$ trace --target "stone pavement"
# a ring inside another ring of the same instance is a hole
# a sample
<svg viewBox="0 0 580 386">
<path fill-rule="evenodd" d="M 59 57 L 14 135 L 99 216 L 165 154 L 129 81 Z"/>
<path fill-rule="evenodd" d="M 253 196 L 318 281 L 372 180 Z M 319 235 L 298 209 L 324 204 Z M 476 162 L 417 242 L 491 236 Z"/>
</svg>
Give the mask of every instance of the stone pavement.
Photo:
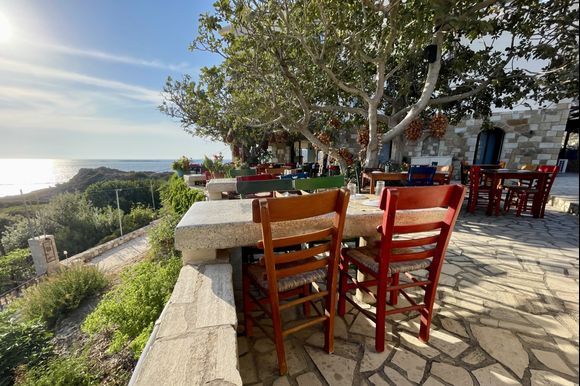
<svg viewBox="0 0 580 386">
<path fill-rule="evenodd" d="M 124 243 L 103 253 L 87 262 L 88 265 L 95 265 L 101 269 L 102 271 L 110 273 L 119 271 L 123 268 L 143 258 L 149 249 L 148 236 L 145 234 Z"/>
<path fill-rule="evenodd" d="M 245 384 L 268 385 L 430 385 L 572 385 L 578 383 L 579 360 L 578 341 L 579 281 L 578 217 L 548 209 L 545 219 L 517 218 L 513 214 L 496 217 L 462 214 L 452 238 L 438 288 L 437 313 L 433 320 L 430 342 L 426 345 L 417 339 L 418 331 L 417 314 L 391 316 L 388 322 L 387 347 L 384 353 L 374 352 L 374 325 L 364 315 L 352 308 L 344 318 L 336 317 L 335 354 L 329 355 L 322 350 L 323 338 L 321 327 L 314 327 L 289 336 L 285 341 L 289 375 L 282 377 L 277 376 L 277 362 L 273 343 L 256 327 L 254 338 L 243 337 L 243 316 L 239 315 L 239 333 L 238 344 L 240 371 Z M 284 319 L 291 320 L 295 315 L 287 314 Z"/>
<path fill-rule="evenodd" d="M 579 210 L 579 177 L 578 173 L 566 173 L 558 175 L 552 188 L 549 201 L 553 206 L 562 211 L 578 214 Z"/>
</svg>

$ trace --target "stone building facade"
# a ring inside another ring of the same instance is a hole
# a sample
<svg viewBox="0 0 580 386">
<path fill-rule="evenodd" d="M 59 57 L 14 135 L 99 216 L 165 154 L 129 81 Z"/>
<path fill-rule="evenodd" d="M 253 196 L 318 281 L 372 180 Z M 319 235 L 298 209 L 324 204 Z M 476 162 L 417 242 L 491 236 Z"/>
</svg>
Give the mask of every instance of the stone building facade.
<svg viewBox="0 0 580 386">
<path fill-rule="evenodd" d="M 566 124 L 570 110 L 570 104 L 564 103 L 550 109 L 501 112 L 495 113 L 489 118 L 496 138 L 492 149 L 496 152 L 493 163 L 504 161 L 507 168 L 516 168 L 525 164 L 538 165 L 542 164 L 557 165 L 559 151 L 562 146 Z M 490 137 L 482 134 L 483 120 L 466 118 L 454 126 L 449 126 L 444 137 L 440 139 L 432 137 L 427 129 L 418 141 L 410 141 L 402 136 L 398 138 L 392 144 L 383 144 L 380 153 L 381 162 L 391 160 L 397 163 L 404 161 L 409 162 L 414 157 L 452 157 L 454 169 L 459 174 L 461 161 L 470 164 L 481 163 L 484 137 Z M 313 162 L 316 158 L 315 151 L 307 141 L 302 141 L 300 146 L 295 142 L 293 153 L 289 144 L 271 144 L 270 149 L 273 153 L 275 162 L 290 162 L 292 153 L 298 156 L 302 149 L 309 149 L 306 162 Z M 357 158 L 361 147 L 357 142 L 357 132 L 340 131 L 337 137 L 337 142 L 350 151 Z"/>
<path fill-rule="evenodd" d="M 565 133 L 565 129 L 570 109 L 570 104 L 559 104 L 556 108 L 539 110 L 501 112 L 493 114 L 489 119 L 495 131 L 500 134 L 498 143 L 493 145 L 497 147 L 499 161 L 505 162 L 507 168 L 516 168 L 523 164 L 541 165 L 539 164 L 556 165 Z M 445 136 L 440 139 L 432 138 L 427 129 L 420 140 L 410 141 L 404 138 L 399 144 L 399 148 L 393 151 L 394 158 L 408 159 L 421 156 L 451 156 L 456 171 L 462 161 L 472 164 L 476 162 L 477 151 L 480 144 L 483 120 L 479 119 L 464 119 L 455 126 L 449 126 Z"/>
</svg>

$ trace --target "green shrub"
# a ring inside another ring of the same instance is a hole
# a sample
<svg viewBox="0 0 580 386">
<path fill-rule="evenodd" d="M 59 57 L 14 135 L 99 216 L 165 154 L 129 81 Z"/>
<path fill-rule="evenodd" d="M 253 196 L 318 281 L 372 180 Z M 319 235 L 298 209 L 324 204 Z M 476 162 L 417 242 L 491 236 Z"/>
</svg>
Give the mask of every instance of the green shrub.
<svg viewBox="0 0 580 386">
<path fill-rule="evenodd" d="M 4 256 L 0 256 L 0 292 L 3 292 L 13 288 L 35 276 L 35 270 L 32 258 L 29 249 L 16 249 Z"/>
<path fill-rule="evenodd" d="M 43 323 L 39 321 L 33 321 L 23 322 L 15 320 L 12 314 L 5 312 L 0 313 L 0 386 L 13 385 L 14 372 L 17 367 L 21 365 L 26 365 L 33 366 L 41 362 L 51 355 L 52 351 L 51 340 L 52 334 L 47 331 Z"/>
<path fill-rule="evenodd" d="M 175 228 L 179 221 L 180 217 L 172 212 L 162 217 L 155 225 L 151 227 L 148 233 L 148 237 L 150 248 L 149 256 L 154 260 L 162 260 L 174 257 L 180 256 L 179 252 L 175 249 L 175 243 L 174 238 L 175 232 Z"/>
<path fill-rule="evenodd" d="M 106 294 L 96 308 L 86 319 L 81 328 L 85 333 L 94 334 L 110 328 L 113 332 L 113 337 L 109 350 L 113 352 L 120 351 L 127 343 L 137 358 L 140 355 L 151 332 L 154 324 L 171 294 L 182 265 L 180 259 L 175 258 L 160 262 L 142 262 L 121 273 L 121 283 L 114 289 Z"/>
<path fill-rule="evenodd" d="M 87 359 L 84 357 L 59 357 L 51 360 L 44 366 L 36 366 L 27 371 L 22 381 L 17 383 L 20 386 L 90 386 L 99 384 L 99 376 L 91 372 Z"/>
<path fill-rule="evenodd" d="M 184 215 L 194 202 L 205 200 L 205 195 L 203 191 L 198 189 L 193 189 L 188 186 L 187 185 L 184 180 L 176 175 L 173 175 L 167 184 L 162 187 L 161 192 L 161 199 L 164 207 L 168 208 L 180 216 Z"/>
<path fill-rule="evenodd" d="M 78 307 L 83 300 L 99 292 L 107 286 L 108 281 L 104 274 L 95 267 L 91 266 L 73 266 L 46 280 L 38 285 L 27 290 L 22 298 L 17 301 L 16 306 L 22 313 L 22 316 L 27 320 L 32 320 L 39 319 L 47 323 L 48 328 L 54 326 L 56 321 Z"/>
<path fill-rule="evenodd" d="M 126 233 L 136 230 L 147 225 L 156 218 L 156 212 L 152 209 L 143 205 L 137 205 L 132 207 L 131 211 L 123 216 L 123 228 Z"/>
<path fill-rule="evenodd" d="M 155 200 L 155 206 L 158 207 L 160 202 L 159 190 L 161 186 L 162 182 L 156 179 L 154 180 L 144 179 L 146 180 L 110 180 L 97 182 L 89 186 L 85 191 L 86 196 L 95 207 L 104 208 L 108 206 L 117 207 L 116 193 L 115 189 L 122 189 L 118 192 L 119 200 L 119 205 L 122 210 L 127 213 L 136 205 L 149 206 L 153 207 L 153 200 Z"/>
</svg>

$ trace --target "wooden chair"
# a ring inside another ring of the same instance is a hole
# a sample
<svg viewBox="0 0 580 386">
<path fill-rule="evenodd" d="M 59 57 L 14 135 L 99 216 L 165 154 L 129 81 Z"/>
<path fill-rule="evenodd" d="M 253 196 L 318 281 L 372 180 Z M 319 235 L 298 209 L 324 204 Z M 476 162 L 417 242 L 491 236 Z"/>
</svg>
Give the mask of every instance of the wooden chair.
<svg viewBox="0 0 580 386">
<path fill-rule="evenodd" d="M 406 183 L 409 186 L 429 186 L 433 185 L 433 181 L 436 171 L 436 167 L 426 166 L 411 166 L 408 172 L 408 177 Z"/>
<path fill-rule="evenodd" d="M 558 174 L 559 170 L 558 166 L 539 165 L 536 170 L 538 171 L 550 173 L 550 176 L 546 180 L 545 190 L 540 191 L 538 187 L 531 183 L 526 185 L 514 186 L 508 188 L 504 206 L 504 211 L 508 213 L 515 200 L 516 210 L 516 216 L 521 216 L 521 214 L 527 210 L 529 201 L 534 198 L 536 194 L 542 194 L 542 203 L 540 217 L 543 218 L 545 213 L 545 207 L 549 198 L 549 195 L 554 182 Z"/>
<path fill-rule="evenodd" d="M 346 300 L 376 323 L 375 348 L 378 353 L 384 351 L 385 328 L 385 318 L 389 315 L 414 311 L 420 311 L 420 340 L 428 341 L 437 285 L 449 241 L 465 195 L 465 187 L 461 185 L 445 185 L 428 187 L 387 188 L 383 190 L 379 207 L 384 210 L 382 225 L 377 228 L 381 236 L 380 244 L 356 248 L 344 248 L 341 253 L 338 315 L 345 315 Z M 398 210 L 445 208 L 441 222 L 426 219 L 422 222 L 406 225 L 396 225 Z M 376 315 L 362 307 L 345 294 L 356 288 L 373 295 L 376 300 Z M 397 304 L 398 295 L 402 294 L 409 302 L 410 306 L 386 310 L 387 293 L 390 293 L 390 302 L 393 306 Z M 418 287 L 424 290 L 423 302 L 419 303 L 412 299 L 404 290 L 413 287 Z M 366 281 L 355 280 L 348 271 L 351 265 L 369 277 Z M 409 272 L 426 269 L 428 273 L 427 279 L 416 279 Z M 401 273 L 409 277 L 409 281 L 403 283 L 398 280 Z M 376 285 L 376 293 L 370 290 Z M 402 235 L 404 239 L 394 238 Z M 429 232 L 429 236 L 425 236 L 425 232 Z"/>
<path fill-rule="evenodd" d="M 316 194 L 272 199 L 258 199 L 253 201 L 253 221 L 261 223 L 262 239 L 257 246 L 264 251 L 264 264 L 248 264 L 243 266 L 243 299 L 245 331 L 248 336 L 252 336 L 254 322 L 259 327 L 251 313 L 256 305 L 272 319 L 280 376 L 287 372 L 283 337 L 317 323 L 324 323 L 325 339 L 324 349 L 329 353 L 333 352 L 333 341 L 339 254 L 349 196 L 349 192 L 344 189 L 337 189 Z M 324 215 L 334 212 L 334 218 L 330 226 L 314 232 L 297 234 L 285 237 L 273 236 L 272 225 L 279 222 L 305 219 Z M 304 307 L 307 321 L 286 329 L 282 328 L 281 311 L 301 305 Z M 330 240 L 310 248 L 288 253 L 275 253 L 275 248 L 298 245 L 327 238 Z M 325 289 L 311 293 L 311 283 L 326 280 Z M 320 299 L 324 299 L 324 309 L 321 313 L 313 302 Z M 309 317 L 310 305 L 314 306 L 317 316 Z M 295 295 L 300 297 L 291 300 Z M 281 303 L 282 299 L 288 302 Z"/>
<path fill-rule="evenodd" d="M 258 173 L 257 172 L 255 168 L 245 168 L 241 169 L 234 169 L 230 171 L 231 178 L 232 177 L 245 176 L 254 176 Z"/>
<path fill-rule="evenodd" d="M 481 167 L 477 165 L 472 165 L 469 170 L 469 187 L 468 210 L 469 213 L 474 213 L 478 204 L 480 199 L 493 200 L 494 209 L 497 216 L 499 214 L 502 192 L 501 186 L 498 186 L 496 190 L 497 193 L 495 197 L 491 197 L 491 185 L 481 177 Z M 500 180 L 497 184 L 501 184 Z"/>
<path fill-rule="evenodd" d="M 444 178 L 445 179 L 438 184 L 442 185 L 446 185 L 450 184 L 454 169 L 453 165 L 449 165 L 437 166 L 436 168 L 436 172 L 439 173 L 447 173 L 446 177 Z"/>
</svg>

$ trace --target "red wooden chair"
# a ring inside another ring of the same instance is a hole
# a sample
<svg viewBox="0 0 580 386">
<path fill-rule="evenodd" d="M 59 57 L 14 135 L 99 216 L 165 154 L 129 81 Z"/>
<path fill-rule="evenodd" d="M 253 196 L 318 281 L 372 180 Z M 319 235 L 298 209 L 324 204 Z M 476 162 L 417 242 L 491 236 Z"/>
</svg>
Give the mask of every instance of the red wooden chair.
<svg viewBox="0 0 580 386">
<path fill-rule="evenodd" d="M 349 193 L 346 189 L 335 189 L 316 194 L 279 198 L 259 199 L 253 200 L 253 221 L 261 223 L 263 239 L 257 244 L 264 252 L 263 264 L 247 264 L 243 266 L 243 298 L 245 331 L 248 336 L 252 336 L 255 320 L 250 312 L 256 305 L 272 319 L 280 376 L 287 372 L 283 337 L 319 322 L 324 323 L 325 337 L 324 349 L 331 354 L 333 349 L 334 322 L 337 290 L 338 263 Z M 291 221 L 321 216 L 334 212 L 334 218 L 331 226 L 309 233 L 304 232 L 285 237 L 275 237 L 272 233 L 272 224 L 285 221 Z M 304 307 L 307 321 L 283 330 L 281 311 L 301 305 Z M 286 253 L 277 253 L 275 249 L 308 243 L 317 241 L 317 246 Z M 322 280 L 326 281 L 325 289 L 311 294 L 311 283 Z M 324 299 L 324 309 L 321 313 L 312 301 Z M 317 316 L 309 317 L 310 305 L 314 306 Z M 283 303 L 279 302 L 296 296 L 300 297 Z M 330 241 L 319 241 L 329 237 Z"/>
<path fill-rule="evenodd" d="M 535 170 L 541 172 L 551 173 L 546 180 L 545 188 L 543 192 L 540 191 L 536 184 L 516 186 L 510 187 L 507 192 L 504 207 L 504 212 L 508 212 L 515 200 L 516 210 L 516 216 L 521 216 L 521 214 L 527 210 L 529 201 L 534 199 L 535 195 L 542 194 L 542 203 L 540 217 L 543 218 L 545 213 L 545 209 L 553 183 L 558 174 L 559 170 L 558 166 L 541 165 Z"/>
<path fill-rule="evenodd" d="M 384 211 L 382 224 L 378 229 L 381 235 L 381 240 L 377 245 L 355 248 L 346 248 L 342 250 L 340 267 L 341 273 L 340 282 L 338 312 L 341 316 L 345 314 L 345 305 L 347 300 L 376 323 L 375 348 L 378 353 L 384 351 L 385 317 L 392 314 L 419 311 L 421 316 L 420 339 L 428 341 L 437 285 L 448 244 L 465 195 L 465 187 L 461 185 L 444 185 L 428 187 L 387 188 L 383 190 L 380 206 Z M 429 208 L 445 208 L 440 221 L 433 222 L 427 219 L 423 222 L 409 225 L 396 225 L 398 210 L 427 209 Z M 346 296 L 347 292 L 356 288 L 371 294 L 376 298 L 376 315 L 361 307 L 351 298 Z M 396 305 L 399 292 L 410 302 L 410 306 L 386 310 L 387 293 L 390 293 L 390 304 Z M 412 299 L 404 290 L 413 287 L 419 287 L 424 290 L 423 301 L 419 303 Z M 359 282 L 350 276 L 348 267 L 352 264 L 371 279 Z M 428 277 L 422 280 L 414 278 L 409 272 L 427 269 Z M 399 276 L 402 272 L 409 278 L 408 282 L 399 282 Z M 371 291 L 371 286 L 376 286 L 376 294 Z M 404 239 L 394 238 L 402 235 Z M 425 236 L 425 232 L 429 232 L 429 236 Z"/>
<path fill-rule="evenodd" d="M 468 212 L 474 213 L 478 204 L 480 199 L 486 200 L 483 202 L 486 206 L 490 199 L 493 201 L 494 210 L 496 215 L 499 215 L 502 192 L 501 179 L 496 188 L 496 193 L 495 197 L 491 197 L 491 183 L 482 178 L 481 167 L 476 165 L 472 165 L 469 170 L 469 185 Z"/>
</svg>

